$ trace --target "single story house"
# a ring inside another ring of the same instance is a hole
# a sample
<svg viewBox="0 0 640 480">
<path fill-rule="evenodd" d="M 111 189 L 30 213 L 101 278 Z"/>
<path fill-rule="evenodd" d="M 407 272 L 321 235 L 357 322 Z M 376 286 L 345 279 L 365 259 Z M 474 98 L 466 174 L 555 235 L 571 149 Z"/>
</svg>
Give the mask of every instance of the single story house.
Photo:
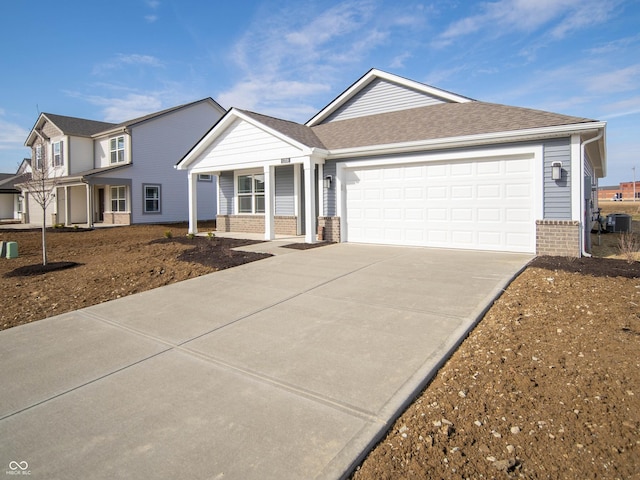
<svg viewBox="0 0 640 480">
<path fill-rule="evenodd" d="M 588 252 L 593 208 L 597 207 L 597 181 L 606 175 L 606 122 L 548 112 L 479 101 L 372 68 L 304 125 L 236 108 L 229 110 L 175 167 L 188 172 L 190 232 L 197 232 L 198 175 L 215 175 L 218 186 L 217 229 L 222 231 L 261 232 L 267 240 L 278 234 L 305 235 L 305 241 L 312 244 L 319 237 L 336 242 L 355 242 L 580 256 Z"/>
<path fill-rule="evenodd" d="M 19 185 L 25 197 L 25 222 L 40 225 L 46 220 L 46 224 L 85 224 L 91 226 L 95 223 L 114 224 L 156 223 L 184 221 L 189 217 L 185 176 L 174 169 L 174 165 L 224 114 L 225 110 L 210 97 L 199 100 L 117 124 L 47 113 L 40 114 L 25 143 L 32 151 L 32 166 L 35 174 L 39 172 L 47 179 L 45 190 L 31 182 Z M 197 179 L 201 185 L 200 220 L 215 219 L 217 206 L 215 185 L 211 175 L 201 175 Z M 50 189 L 55 198 L 47 209 L 45 217 L 37 192 Z"/>
<path fill-rule="evenodd" d="M 30 159 L 24 159 L 15 173 L 0 174 L 0 220 L 7 221 L 21 221 L 24 208 L 23 200 L 24 198 L 18 185 L 26 180 L 30 178 L 31 167 L 30 166 Z"/>
</svg>

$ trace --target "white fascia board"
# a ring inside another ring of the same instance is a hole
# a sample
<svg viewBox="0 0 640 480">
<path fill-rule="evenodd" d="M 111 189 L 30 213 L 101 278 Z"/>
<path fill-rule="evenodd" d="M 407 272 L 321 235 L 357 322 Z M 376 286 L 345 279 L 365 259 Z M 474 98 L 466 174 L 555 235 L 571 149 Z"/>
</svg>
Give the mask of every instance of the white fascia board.
<svg viewBox="0 0 640 480">
<path fill-rule="evenodd" d="M 227 128 L 237 119 L 244 121 L 272 136 L 279 139 L 284 142 L 289 144 L 301 151 L 302 156 L 312 155 L 316 152 L 325 157 L 329 153 L 325 150 L 319 149 L 315 147 L 310 147 L 299 142 L 264 124 L 236 109 L 232 108 L 220 121 L 175 167 L 177 170 L 187 170 L 190 163 L 196 160 L 201 153 Z M 261 164 L 269 164 L 269 161 Z"/>
<path fill-rule="evenodd" d="M 449 92 L 412 80 L 392 74 L 376 69 L 372 69 L 350 87 L 337 97 L 304 125 L 310 126 L 314 126 L 320 123 L 328 116 L 354 96 L 363 88 L 375 79 L 378 78 L 435 96 L 454 103 L 464 103 L 472 101 L 471 99 Z"/>
<path fill-rule="evenodd" d="M 379 155 L 403 153 L 419 150 L 430 150 L 442 148 L 459 148 L 477 145 L 507 142 L 525 141 L 551 138 L 590 131 L 595 131 L 605 126 L 605 122 L 595 122 L 587 124 L 576 124 L 514 131 L 455 137 L 390 144 L 366 146 L 331 150 L 327 159 L 337 159 L 370 155 Z"/>
</svg>

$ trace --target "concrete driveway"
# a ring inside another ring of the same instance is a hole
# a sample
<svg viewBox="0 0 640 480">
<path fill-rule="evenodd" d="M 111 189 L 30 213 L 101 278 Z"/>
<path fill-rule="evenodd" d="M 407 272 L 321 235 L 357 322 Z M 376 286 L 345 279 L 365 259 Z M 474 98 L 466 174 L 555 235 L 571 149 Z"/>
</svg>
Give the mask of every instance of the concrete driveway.
<svg viewBox="0 0 640 480">
<path fill-rule="evenodd" d="M 281 479 L 341 478 L 360 459 L 425 383 L 512 278 L 532 257 L 527 255 L 347 244 L 339 244 L 305 251 L 297 251 L 0 332 L 0 472 L 31 472 L 31 478 Z"/>
</svg>

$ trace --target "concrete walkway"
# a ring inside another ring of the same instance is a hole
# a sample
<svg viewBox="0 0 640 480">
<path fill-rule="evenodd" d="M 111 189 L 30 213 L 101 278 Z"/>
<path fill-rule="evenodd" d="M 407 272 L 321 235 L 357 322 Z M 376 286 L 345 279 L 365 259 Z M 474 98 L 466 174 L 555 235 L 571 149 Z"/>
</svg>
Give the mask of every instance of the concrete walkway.
<svg viewBox="0 0 640 480">
<path fill-rule="evenodd" d="M 346 244 L 338 244 L 274 257 L 0 332 L 0 471 L 14 472 L 31 471 L 31 478 L 136 479 L 335 479 L 344 476 L 386 430 L 390 422 L 422 387 L 502 289 L 532 257 L 526 255 Z"/>
</svg>

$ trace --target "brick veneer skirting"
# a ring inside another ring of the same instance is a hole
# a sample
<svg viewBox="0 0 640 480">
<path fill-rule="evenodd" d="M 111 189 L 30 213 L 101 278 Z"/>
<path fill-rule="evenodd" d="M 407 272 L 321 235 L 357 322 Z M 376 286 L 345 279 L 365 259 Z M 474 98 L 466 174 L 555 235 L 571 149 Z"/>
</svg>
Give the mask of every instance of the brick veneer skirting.
<svg viewBox="0 0 640 480">
<path fill-rule="evenodd" d="M 216 229 L 221 232 L 265 233 L 265 228 L 264 217 L 259 215 L 218 215 L 216 222 Z M 297 233 L 297 218 L 294 216 L 275 216 L 274 223 L 275 233 L 279 235 L 290 235 L 295 236 Z"/>
<path fill-rule="evenodd" d="M 575 221 L 551 220 L 538 220 L 536 223 L 536 255 L 543 255 L 572 257 L 578 257 L 581 255 L 580 250 L 580 227 L 579 222 Z"/>
<path fill-rule="evenodd" d="M 318 226 L 323 229 L 324 236 L 323 240 L 330 242 L 340 242 L 340 217 L 318 217 Z"/>
<path fill-rule="evenodd" d="M 131 225 L 131 217 L 130 213 L 114 212 L 104 212 L 103 219 L 103 224 L 126 225 Z"/>
</svg>

